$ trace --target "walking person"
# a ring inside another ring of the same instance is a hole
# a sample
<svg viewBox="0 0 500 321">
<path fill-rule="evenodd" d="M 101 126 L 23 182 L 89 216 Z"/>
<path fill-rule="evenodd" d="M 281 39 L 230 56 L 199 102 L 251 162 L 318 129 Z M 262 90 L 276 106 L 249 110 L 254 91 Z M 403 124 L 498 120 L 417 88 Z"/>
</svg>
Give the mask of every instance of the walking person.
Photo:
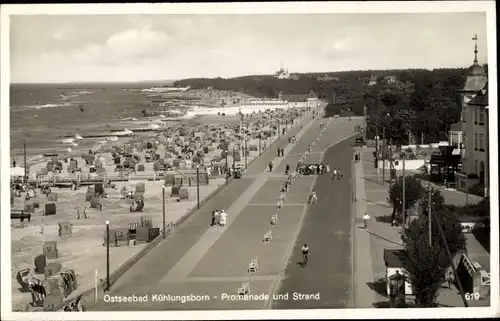
<svg viewBox="0 0 500 321">
<path fill-rule="evenodd" d="M 219 225 L 223 227 L 225 226 L 227 222 L 227 217 L 228 215 L 223 209 L 219 215 Z"/>
<path fill-rule="evenodd" d="M 318 199 L 315 191 L 313 189 L 310 195 L 310 202 L 308 203 L 313 204 L 317 203 Z"/>
<path fill-rule="evenodd" d="M 364 228 L 367 229 L 367 225 L 370 218 L 370 217 L 367 212 L 365 212 L 362 219 L 363 219 Z"/>
<path fill-rule="evenodd" d="M 285 175 L 288 175 L 290 170 L 290 166 L 287 164 L 285 168 Z"/>
<path fill-rule="evenodd" d="M 273 164 L 272 161 L 270 161 L 268 166 L 269 168 L 269 172 L 272 172 L 273 168 Z"/>
<path fill-rule="evenodd" d="M 16 166 L 16 161 L 14 158 L 12 162 L 14 169 Z"/>
<path fill-rule="evenodd" d="M 301 266 L 304 267 L 307 265 L 308 260 L 309 248 L 307 244 L 304 244 L 302 248 L 301 247 L 302 258 L 302 262 Z"/>
<path fill-rule="evenodd" d="M 217 208 L 214 213 L 214 226 L 220 225 L 219 224 L 219 211 Z"/>
<path fill-rule="evenodd" d="M 450 290 L 454 282 L 454 275 L 452 270 L 450 269 L 449 269 L 446 274 L 446 279 L 448 286 L 448 287 Z"/>
<path fill-rule="evenodd" d="M 216 210 L 214 210 L 212 211 L 211 226 L 215 226 L 216 224 Z"/>
</svg>

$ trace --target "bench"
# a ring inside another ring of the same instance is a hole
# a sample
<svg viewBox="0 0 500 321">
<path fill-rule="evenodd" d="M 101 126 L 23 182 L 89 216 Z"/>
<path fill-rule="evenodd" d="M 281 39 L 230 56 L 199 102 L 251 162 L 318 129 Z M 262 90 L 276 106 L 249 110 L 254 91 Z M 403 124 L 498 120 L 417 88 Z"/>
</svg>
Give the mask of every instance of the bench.
<svg viewBox="0 0 500 321">
<path fill-rule="evenodd" d="M 269 243 L 272 239 L 272 230 L 268 230 L 265 234 L 263 240 L 264 243 Z"/>
<path fill-rule="evenodd" d="M 257 272 L 258 268 L 258 262 L 257 258 L 251 260 L 248 267 L 248 271 L 249 273 L 253 273 Z"/>
<path fill-rule="evenodd" d="M 270 224 L 273 225 L 277 225 L 278 223 L 278 215 L 277 213 L 271 216 Z"/>
<path fill-rule="evenodd" d="M 238 288 L 238 295 L 246 295 L 250 293 L 249 281 L 248 283 L 248 281 L 241 283 L 241 287 Z"/>
<path fill-rule="evenodd" d="M 25 220 L 26 219 L 27 219 L 29 223 L 31 219 L 31 213 L 28 213 L 22 210 L 11 210 L 11 219 L 19 219 L 21 222 Z"/>
</svg>

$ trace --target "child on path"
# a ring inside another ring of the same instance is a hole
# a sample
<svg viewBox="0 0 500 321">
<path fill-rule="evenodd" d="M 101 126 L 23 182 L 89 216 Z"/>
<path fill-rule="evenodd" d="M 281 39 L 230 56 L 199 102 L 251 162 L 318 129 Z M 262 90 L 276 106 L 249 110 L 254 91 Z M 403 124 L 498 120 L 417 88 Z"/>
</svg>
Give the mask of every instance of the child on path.
<svg viewBox="0 0 500 321">
<path fill-rule="evenodd" d="M 365 212 L 363 216 L 363 218 L 364 228 L 367 229 L 368 220 L 370 219 L 370 216 Z"/>
</svg>

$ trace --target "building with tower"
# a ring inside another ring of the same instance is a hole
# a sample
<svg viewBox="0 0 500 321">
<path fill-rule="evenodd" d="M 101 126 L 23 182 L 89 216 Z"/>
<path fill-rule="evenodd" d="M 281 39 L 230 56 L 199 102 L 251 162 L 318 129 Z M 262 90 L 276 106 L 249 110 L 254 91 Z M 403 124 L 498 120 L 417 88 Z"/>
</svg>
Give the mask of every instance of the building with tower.
<svg viewBox="0 0 500 321">
<path fill-rule="evenodd" d="M 484 196 L 488 196 L 489 162 L 488 133 L 488 77 L 483 68 L 478 62 L 477 53 L 477 34 L 473 39 L 475 42 L 474 59 L 473 64 L 469 67 L 465 84 L 459 92 L 462 106 L 461 120 L 462 124 L 461 128 L 462 132 L 463 147 L 461 158 L 461 171 L 455 175 L 457 189 L 464 191 L 466 190 L 476 193 L 480 191 Z"/>
<path fill-rule="evenodd" d="M 275 73 L 274 77 L 280 79 L 290 79 L 291 75 L 289 74 L 288 69 L 285 69 L 282 62 L 280 69 L 280 70 Z"/>
</svg>

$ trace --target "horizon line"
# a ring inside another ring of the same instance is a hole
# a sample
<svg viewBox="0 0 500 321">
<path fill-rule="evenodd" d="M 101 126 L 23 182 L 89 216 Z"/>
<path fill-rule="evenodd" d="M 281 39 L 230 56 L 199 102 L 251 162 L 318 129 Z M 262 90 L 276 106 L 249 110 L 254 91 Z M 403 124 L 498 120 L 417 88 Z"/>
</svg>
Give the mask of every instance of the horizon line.
<svg viewBox="0 0 500 321">
<path fill-rule="evenodd" d="M 193 79 L 225 79 L 227 80 L 245 77 L 260 76 L 274 76 L 274 74 L 249 74 L 251 75 L 246 75 L 227 77 L 215 76 L 217 77 L 205 77 L 201 76 L 193 77 L 188 77 L 176 79 L 161 79 L 139 80 L 109 81 L 104 80 L 98 81 L 82 81 L 74 80 L 76 81 L 53 82 L 10 82 L 10 85 L 33 85 L 56 84 L 60 85 L 69 84 L 132 84 L 143 83 L 166 82 L 172 83 L 178 81 Z M 399 71 L 422 70 L 427 70 L 429 71 L 447 69 L 468 69 L 468 67 L 449 67 L 427 68 L 423 68 L 413 67 L 415 68 L 393 69 L 363 69 L 335 71 L 321 71 L 299 72 L 293 73 L 292 71 L 290 74 L 300 75 L 315 74 L 329 74 L 355 72 L 382 72 Z M 482 65 L 488 64 L 486 62 Z"/>
</svg>

